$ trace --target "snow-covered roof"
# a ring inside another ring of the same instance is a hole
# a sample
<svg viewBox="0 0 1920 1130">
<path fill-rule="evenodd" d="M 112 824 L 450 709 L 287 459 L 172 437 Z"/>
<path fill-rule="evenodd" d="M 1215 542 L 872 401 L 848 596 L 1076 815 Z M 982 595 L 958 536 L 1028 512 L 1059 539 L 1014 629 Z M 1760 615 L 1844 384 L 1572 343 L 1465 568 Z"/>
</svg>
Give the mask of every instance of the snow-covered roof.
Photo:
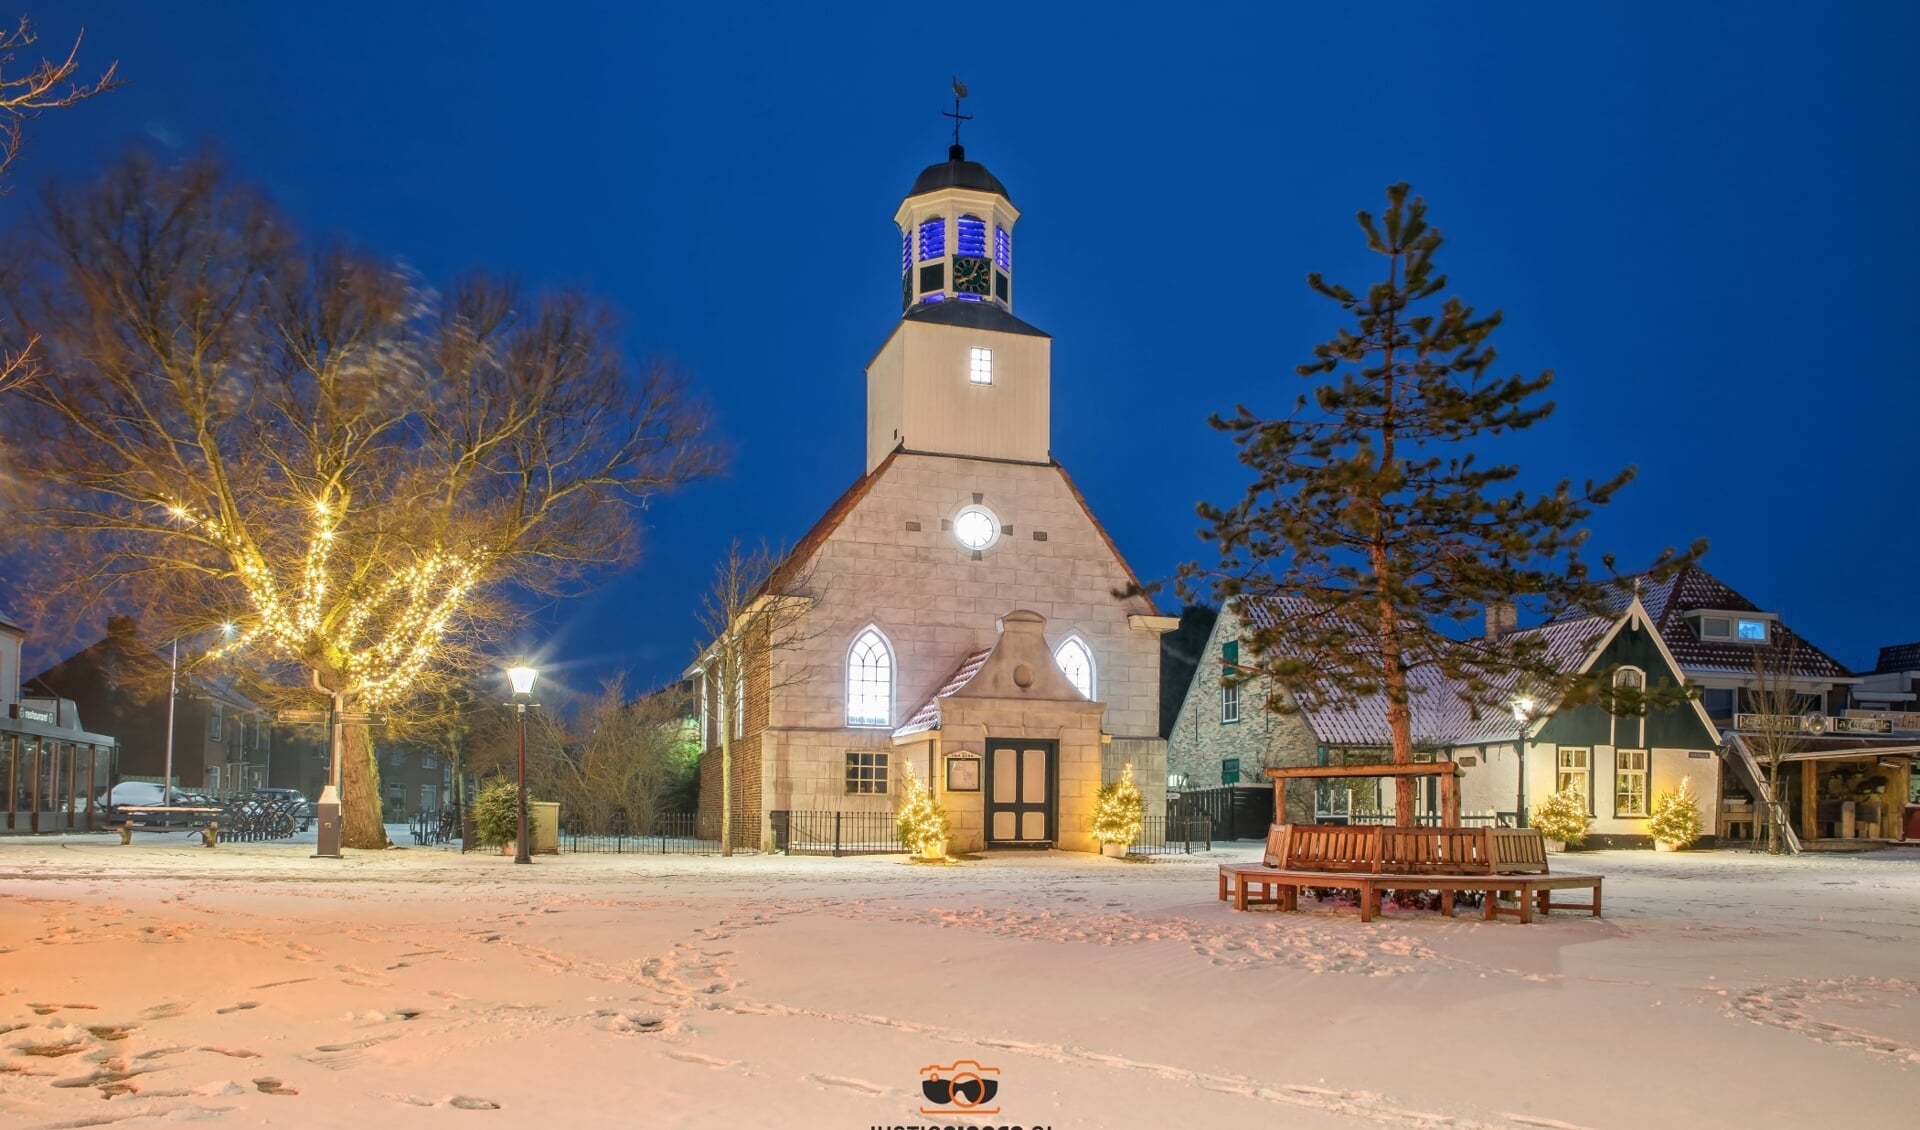
<svg viewBox="0 0 1920 1130">
<path fill-rule="evenodd" d="M 1461 699 L 1464 683 L 1447 676 L 1431 664 L 1416 664 L 1409 672 L 1412 736 L 1416 745 L 1451 746 L 1515 740 L 1515 724 L 1509 712 L 1482 707 L 1477 710 Z M 1391 745 L 1392 738 L 1387 718 L 1388 698 L 1384 692 L 1355 699 L 1337 696 L 1330 684 L 1322 684 L 1324 703 L 1301 706 L 1301 713 L 1320 742 L 1330 745 L 1372 747 Z M 1558 670 L 1582 673 L 1592 664 L 1615 621 L 1614 617 L 1592 616 L 1556 621 L 1509 634 L 1508 640 L 1544 639 L 1544 658 Z M 1281 598 L 1241 598 L 1235 603 L 1243 620 L 1257 629 L 1275 626 L 1283 616 L 1308 614 L 1306 602 Z M 1515 688 L 1496 682 L 1491 697 L 1504 697 Z"/>
<path fill-rule="evenodd" d="M 978 651 L 968 656 L 937 692 L 919 707 L 905 724 L 895 730 L 892 736 L 897 739 L 940 728 L 940 700 L 952 695 L 967 685 L 979 671 L 993 651 L 989 648 Z"/>
</svg>

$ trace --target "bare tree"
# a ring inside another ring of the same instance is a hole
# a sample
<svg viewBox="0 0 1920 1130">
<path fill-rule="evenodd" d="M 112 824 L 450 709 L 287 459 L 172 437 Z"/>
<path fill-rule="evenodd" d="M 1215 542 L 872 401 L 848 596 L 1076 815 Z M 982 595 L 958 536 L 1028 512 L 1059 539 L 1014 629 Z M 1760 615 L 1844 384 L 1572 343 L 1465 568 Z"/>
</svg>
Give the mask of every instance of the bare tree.
<svg viewBox="0 0 1920 1130">
<path fill-rule="evenodd" d="M 797 650 L 819 633 L 808 623 L 808 614 L 819 596 L 810 562 L 791 559 L 762 545 L 748 553 L 735 540 L 717 566 L 699 618 L 710 641 L 698 659 L 707 701 L 713 707 L 720 757 L 722 855 L 731 855 L 734 845 L 734 741 L 747 737 L 749 689 L 757 700 L 770 703 L 776 692 L 801 684 L 811 675 L 806 665 L 782 662 L 781 654 Z"/>
<path fill-rule="evenodd" d="M 529 599 L 567 596 L 634 556 L 638 511 L 651 497 L 716 469 L 703 412 L 669 372 L 633 374 L 618 359 L 610 316 L 580 295 L 524 296 L 503 282 L 472 277 L 442 296 L 384 264 L 346 249 L 304 250 L 284 215 L 203 160 L 166 168 L 136 154 L 76 197 L 52 196 L 0 273 L 20 333 L 41 339 L 45 373 L 15 390 L 1 427 L 21 490 L 19 525 L 48 542 L 42 558 L 56 567 L 37 591 L 53 601 L 131 608 L 173 629 L 231 621 L 239 630 L 225 654 L 258 667 L 276 665 L 339 715 L 404 710 L 444 680 L 475 671 Z M 384 846 L 377 773 L 365 724 L 338 726 L 345 844 Z"/>
<path fill-rule="evenodd" d="M 63 61 L 42 58 L 38 65 L 23 73 L 13 70 L 16 52 L 32 46 L 39 39 L 30 21 L 22 16 L 11 32 L 0 33 L 0 196 L 9 192 L 6 177 L 24 144 L 26 122 L 51 109 L 65 108 L 119 85 L 115 77 L 117 63 L 109 64 L 103 75 L 89 83 L 75 80 L 79 72 L 78 53 L 84 33 L 78 35 Z M 29 378 L 34 371 L 32 338 L 0 352 L 0 391 Z"/>
<path fill-rule="evenodd" d="M 1753 686 L 1745 692 L 1750 711 L 1736 713 L 1736 729 L 1766 775 L 1767 798 L 1759 798 L 1767 807 L 1765 827 L 1767 851 L 1777 854 L 1786 849 L 1783 823 L 1787 819 L 1781 798 L 1781 771 L 1783 763 L 1806 746 L 1805 715 L 1818 703 L 1814 695 L 1794 687 L 1797 642 L 1789 637 L 1756 648 L 1753 653 Z"/>
</svg>

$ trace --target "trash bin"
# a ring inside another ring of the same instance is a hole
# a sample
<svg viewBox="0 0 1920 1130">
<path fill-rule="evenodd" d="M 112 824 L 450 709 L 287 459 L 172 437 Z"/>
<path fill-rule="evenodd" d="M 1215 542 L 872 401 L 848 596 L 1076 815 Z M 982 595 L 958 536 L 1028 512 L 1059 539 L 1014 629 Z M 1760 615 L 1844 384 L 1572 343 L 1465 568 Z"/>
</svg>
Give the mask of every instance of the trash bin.
<svg viewBox="0 0 1920 1130">
<path fill-rule="evenodd" d="M 555 802 L 542 802 L 528 801 L 530 849 L 533 854 L 557 854 L 559 850 L 559 804 Z"/>
<path fill-rule="evenodd" d="M 341 858 L 341 805 L 338 790 L 330 785 L 323 789 L 317 807 L 317 844 L 314 858 Z"/>
</svg>

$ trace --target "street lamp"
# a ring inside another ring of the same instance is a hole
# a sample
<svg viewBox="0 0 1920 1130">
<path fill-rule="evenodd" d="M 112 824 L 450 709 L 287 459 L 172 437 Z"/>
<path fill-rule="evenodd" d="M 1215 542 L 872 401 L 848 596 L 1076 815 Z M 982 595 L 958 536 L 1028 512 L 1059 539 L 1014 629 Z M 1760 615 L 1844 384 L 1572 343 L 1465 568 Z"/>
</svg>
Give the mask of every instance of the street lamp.
<svg viewBox="0 0 1920 1130">
<path fill-rule="evenodd" d="M 1517 726 L 1516 748 L 1518 761 L 1518 778 L 1516 804 L 1516 827 L 1523 828 L 1527 827 L 1526 808 L 1527 794 L 1525 764 L 1526 730 L 1532 719 L 1535 703 L 1531 698 L 1517 697 L 1511 701 L 1512 714 Z"/>
<path fill-rule="evenodd" d="M 512 689 L 518 720 L 517 843 L 515 864 L 531 864 L 529 837 L 525 755 L 526 739 L 526 709 L 531 697 L 538 672 L 531 667 L 517 666 L 507 670 Z"/>
<path fill-rule="evenodd" d="M 173 772 L 175 715 L 178 693 L 178 666 L 180 637 L 176 634 L 172 642 L 170 669 L 170 678 L 161 801 L 162 806 L 171 806 L 173 802 L 172 776 Z M 221 624 L 221 630 L 225 639 L 232 640 L 236 631 L 236 626 L 231 621 Z"/>
</svg>

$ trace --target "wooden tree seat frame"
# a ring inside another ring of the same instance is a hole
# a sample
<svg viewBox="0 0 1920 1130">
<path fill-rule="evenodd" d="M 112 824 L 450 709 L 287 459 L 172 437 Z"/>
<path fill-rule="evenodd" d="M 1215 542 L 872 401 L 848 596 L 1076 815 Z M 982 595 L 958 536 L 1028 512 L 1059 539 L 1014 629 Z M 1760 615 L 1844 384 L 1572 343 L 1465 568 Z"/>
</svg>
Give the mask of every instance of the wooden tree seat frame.
<svg viewBox="0 0 1920 1130">
<path fill-rule="evenodd" d="M 1380 910 L 1380 897 L 1386 890 L 1430 890 L 1441 895 L 1441 912 L 1452 917 L 1456 895 L 1463 892 L 1483 894 L 1482 914 L 1485 921 L 1508 915 L 1529 924 L 1536 909 L 1543 915 L 1555 909 L 1584 910 L 1601 917 L 1601 875 L 1549 874 L 1544 842 L 1537 830 L 1451 827 L 1399 828 L 1275 824 L 1270 831 L 1263 859 L 1257 864 L 1221 865 L 1217 897 L 1241 911 L 1260 904 L 1294 911 L 1302 888 L 1352 889 L 1358 895 L 1360 919 L 1368 923 Z M 1591 890 L 1589 902 L 1553 902 L 1553 890 Z"/>
</svg>

